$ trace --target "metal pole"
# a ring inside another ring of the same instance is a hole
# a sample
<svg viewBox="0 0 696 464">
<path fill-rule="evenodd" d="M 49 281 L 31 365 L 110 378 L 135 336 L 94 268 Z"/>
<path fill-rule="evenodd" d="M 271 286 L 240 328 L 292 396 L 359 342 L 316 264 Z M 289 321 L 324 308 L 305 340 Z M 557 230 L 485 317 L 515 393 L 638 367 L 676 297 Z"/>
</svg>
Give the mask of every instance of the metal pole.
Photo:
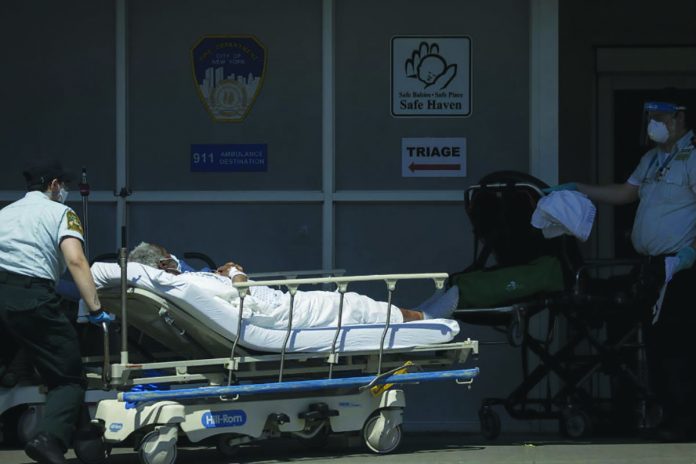
<svg viewBox="0 0 696 464">
<path fill-rule="evenodd" d="M 340 294 L 338 317 L 337 327 L 332 344 L 331 352 L 328 359 L 329 365 L 329 379 L 331 379 L 333 374 L 333 367 L 338 361 L 339 356 L 336 352 L 336 345 L 342 326 L 342 318 L 344 303 L 344 297 L 347 290 L 347 284 L 338 284 L 338 290 Z"/>
<path fill-rule="evenodd" d="M 83 226 L 84 248 L 85 256 L 89 262 L 88 222 L 88 199 L 90 192 L 90 187 L 87 181 L 87 175 L 86 168 L 82 167 L 81 181 L 79 184 L 79 188 L 80 194 L 82 198 L 83 220 Z"/>
<path fill-rule="evenodd" d="M 297 291 L 297 285 L 287 285 L 290 295 L 290 300 L 289 317 L 288 326 L 282 349 L 279 369 L 279 373 L 278 382 L 283 382 L 283 376 L 284 364 L 287 346 L 292 330 L 294 303 L 295 295 Z"/>
<path fill-rule="evenodd" d="M 384 344 L 390 325 L 390 320 L 392 309 L 392 295 L 395 289 L 396 284 L 396 280 L 386 280 L 386 284 L 388 289 L 388 302 L 385 326 L 382 334 L 381 341 L 379 350 L 378 367 L 377 373 L 378 377 L 381 373 L 383 353 L 384 349 Z"/>
<path fill-rule="evenodd" d="M 235 357 L 236 348 L 240 338 L 241 338 L 242 325 L 244 302 L 244 300 L 247 294 L 248 290 L 247 288 L 238 289 L 240 298 L 239 314 L 238 315 L 237 332 L 233 344 L 230 356 L 230 364 L 228 367 L 229 370 L 228 375 L 228 379 L 227 386 L 231 385 L 232 377 L 232 370 L 236 371 L 238 368 L 238 363 Z"/>
<path fill-rule="evenodd" d="M 109 328 L 107 323 L 102 323 L 103 339 L 103 343 L 104 357 L 102 374 L 103 390 L 109 390 L 110 386 L 111 379 L 110 364 L 110 347 Z"/>
<path fill-rule="evenodd" d="M 122 335 L 121 346 L 121 364 L 128 364 L 128 342 L 127 333 L 128 331 L 127 324 L 127 258 L 128 254 L 126 232 L 126 226 L 123 226 L 121 230 L 121 247 L 119 251 L 119 263 L 121 270 L 121 331 Z"/>
<path fill-rule="evenodd" d="M 116 189 L 128 189 L 127 162 L 127 90 L 128 36 L 127 0 L 116 0 L 115 5 L 115 159 Z M 117 210 L 116 217 L 117 225 L 116 230 L 117 234 L 124 224 L 125 212 L 127 205 L 127 199 L 124 195 L 117 198 Z M 115 247 L 119 248 L 119 241 L 117 235 Z"/>
</svg>

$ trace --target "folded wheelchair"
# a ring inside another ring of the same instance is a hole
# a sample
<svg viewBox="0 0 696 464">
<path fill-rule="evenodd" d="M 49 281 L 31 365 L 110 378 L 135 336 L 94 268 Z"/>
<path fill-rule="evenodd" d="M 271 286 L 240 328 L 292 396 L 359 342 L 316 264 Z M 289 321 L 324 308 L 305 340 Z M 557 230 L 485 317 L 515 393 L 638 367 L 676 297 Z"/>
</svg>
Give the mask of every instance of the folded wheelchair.
<svg viewBox="0 0 696 464">
<path fill-rule="evenodd" d="M 464 270 L 450 275 L 448 285 L 460 286 L 460 304 L 453 317 L 464 323 L 490 326 L 505 334 L 508 342 L 520 349 L 523 380 L 504 398 L 485 398 L 478 413 L 483 436 L 493 440 L 501 432 L 501 422 L 495 406 L 501 405 L 513 419 L 551 419 L 559 421 L 560 432 L 572 438 L 584 437 L 605 424 L 615 430 L 617 426 L 632 428 L 651 426 L 657 419 L 651 417 L 652 396 L 648 387 L 641 319 L 646 312 L 637 301 L 634 274 L 637 263 L 630 261 L 583 261 L 576 238 L 566 235 L 549 239 L 530 224 L 531 216 L 546 184 L 530 175 L 512 171 L 490 173 L 466 191 L 465 205 L 474 233 L 474 262 Z M 499 301 L 481 299 L 485 307 L 473 307 L 467 292 L 498 286 Z M 541 258 L 550 260 L 553 266 L 536 270 Z"/>
</svg>

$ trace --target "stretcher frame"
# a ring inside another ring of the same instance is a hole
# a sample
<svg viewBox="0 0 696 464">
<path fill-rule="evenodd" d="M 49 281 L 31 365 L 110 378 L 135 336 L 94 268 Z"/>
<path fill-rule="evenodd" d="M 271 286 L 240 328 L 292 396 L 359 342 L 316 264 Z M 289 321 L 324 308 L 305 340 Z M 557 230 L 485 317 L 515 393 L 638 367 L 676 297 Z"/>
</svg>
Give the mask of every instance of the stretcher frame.
<svg viewBox="0 0 696 464">
<path fill-rule="evenodd" d="M 239 444 L 289 433 L 304 439 L 314 439 L 329 433 L 362 430 L 365 445 L 374 452 L 382 454 L 393 451 L 400 444 L 402 415 L 406 400 L 403 390 L 392 388 L 396 384 L 453 380 L 459 384 L 470 385 L 478 374 L 478 368 L 455 369 L 478 351 L 478 342 L 471 340 L 399 349 L 388 349 L 383 346 L 390 324 L 392 294 L 398 280 L 431 279 L 441 289 L 448 274 L 402 274 L 274 280 L 255 282 L 236 283 L 240 298 L 237 334 L 241 333 L 244 300 L 252 286 L 281 286 L 287 288 L 291 296 L 289 321 L 283 348 L 280 353 L 260 354 L 245 352 L 235 337 L 227 357 L 145 363 L 129 363 L 127 336 L 127 300 L 149 300 L 160 307 L 159 315 L 176 331 L 176 321 L 171 321 L 175 305 L 149 291 L 125 287 L 123 262 L 120 295 L 123 345 L 120 362 L 109 365 L 108 330 L 105 330 L 104 383 L 110 387 L 122 390 L 133 386 L 153 383 L 190 386 L 195 388 L 173 388 L 167 391 L 120 392 L 116 400 L 101 400 L 92 424 L 100 446 L 90 439 L 75 448 L 79 458 L 90 464 L 104 461 L 113 445 L 132 435 L 140 435 L 136 445 L 142 462 L 149 464 L 173 463 L 176 459 L 176 438 L 181 433 L 194 442 L 215 438 L 218 450 L 227 456 L 234 455 Z M 287 353 L 286 348 L 291 333 L 294 297 L 300 285 L 335 285 L 340 295 L 338 322 L 330 352 L 307 353 Z M 340 334 L 344 295 L 351 282 L 384 281 L 388 290 L 387 315 L 378 350 L 339 352 L 336 343 Z M 115 301 L 116 294 L 102 293 L 102 302 Z M 151 369 L 161 373 L 155 376 L 140 375 Z M 441 370 L 408 373 L 412 368 Z M 295 380 L 308 375 L 310 380 Z"/>
<path fill-rule="evenodd" d="M 506 333 L 509 344 L 521 348 L 523 379 L 506 398 L 483 398 L 479 413 L 481 431 L 486 439 L 496 439 L 501 430 L 501 421 L 493 406 L 502 405 L 509 416 L 515 419 L 558 419 L 560 432 L 572 438 L 581 438 L 592 433 L 594 419 L 590 413 L 600 409 L 599 405 L 610 402 L 610 398 L 593 397 L 586 389 L 593 379 L 601 373 L 609 377 L 623 379 L 637 394 L 638 428 L 648 428 L 648 400 L 651 395 L 644 370 L 645 358 L 641 321 L 635 315 L 618 340 L 610 343 L 593 334 L 584 311 L 589 305 L 596 304 L 618 308 L 629 308 L 636 302 L 614 297 L 610 298 L 588 293 L 587 284 L 589 274 L 607 273 L 614 276 L 614 268 L 634 267 L 638 261 L 622 259 L 579 261 L 574 263 L 572 254 L 564 257 L 572 273 L 567 276 L 567 291 L 557 294 L 541 295 L 504 307 L 481 309 L 457 309 L 453 317 L 464 322 L 472 322 L 471 317 L 481 319 L 490 318 L 490 322 L 484 324 Z M 485 177 L 507 177 L 508 181 L 481 182 L 468 188 L 465 193 L 466 210 L 470 217 L 475 194 L 487 190 L 499 197 L 509 189 L 522 189 L 541 197 L 545 196 L 538 182 L 526 174 L 520 179 L 514 180 L 520 173 L 505 171 Z M 541 338 L 531 335 L 530 319 L 541 312 L 548 318 L 546 332 Z M 475 261 L 467 270 L 482 268 L 492 247 L 487 243 L 479 254 L 477 235 L 474 250 Z M 533 397 L 529 396 L 553 375 L 560 382 L 555 391 Z M 560 341 L 553 341 L 560 320 L 575 333 Z M 621 352 L 621 348 L 631 348 L 637 366 L 634 371 L 628 367 L 628 357 Z M 539 363 L 529 371 L 529 354 L 535 354 Z M 582 344 L 586 351 L 581 356 L 575 352 Z M 567 245 L 571 237 L 559 237 L 563 244 Z M 569 249 L 563 246 L 559 252 L 566 253 Z"/>
</svg>

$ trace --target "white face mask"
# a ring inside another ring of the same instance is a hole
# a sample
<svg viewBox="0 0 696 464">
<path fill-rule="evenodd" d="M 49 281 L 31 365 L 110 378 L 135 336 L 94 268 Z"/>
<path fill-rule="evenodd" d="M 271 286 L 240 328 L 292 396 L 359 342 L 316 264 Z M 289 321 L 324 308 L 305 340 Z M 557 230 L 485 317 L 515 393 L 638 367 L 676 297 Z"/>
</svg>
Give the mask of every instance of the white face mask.
<svg viewBox="0 0 696 464">
<path fill-rule="evenodd" d="M 180 272 L 181 272 L 181 265 L 180 261 L 175 255 L 171 254 L 170 255 L 171 259 L 175 261 L 177 265 L 176 270 Z"/>
<path fill-rule="evenodd" d="M 669 138 L 670 134 L 668 129 L 665 123 L 661 122 L 651 119 L 648 125 L 647 129 L 648 137 L 652 140 L 657 143 L 665 143 Z"/>
<path fill-rule="evenodd" d="M 169 254 L 169 256 L 159 259 L 160 267 L 168 271 L 174 271 L 181 272 L 181 264 L 179 259 L 173 254 Z M 176 264 L 176 266 L 172 266 L 172 262 Z"/>
<path fill-rule="evenodd" d="M 68 191 L 64 186 L 60 186 L 60 187 L 59 191 L 55 194 L 55 199 L 53 193 L 54 192 L 50 191 L 45 192 L 45 194 L 48 198 L 49 200 L 56 201 L 64 204 L 68 197 L 69 192 Z"/>
<path fill-rule="evenodd" d="M 57 195 L 57 201 L 61 203 L 65 203 L 67 199 L 69 194 L 68 190 L 61 186 Z"/>
</svg>

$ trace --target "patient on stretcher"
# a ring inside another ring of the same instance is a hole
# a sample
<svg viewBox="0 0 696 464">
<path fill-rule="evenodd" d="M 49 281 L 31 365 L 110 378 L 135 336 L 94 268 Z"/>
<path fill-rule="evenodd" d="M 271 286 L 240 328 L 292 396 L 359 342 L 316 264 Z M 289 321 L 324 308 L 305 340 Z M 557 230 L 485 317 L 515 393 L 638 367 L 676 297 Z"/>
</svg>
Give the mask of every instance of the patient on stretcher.
<svg viewBox="0 0 696 464">
<path fill-rule="evenodd" d="M 232 262 L 227 263 L 213 272 L 181 272 L 178 259 L 161 246 L 143 242 L 129 254 L 129 261 L 138 263 L 161 270 L 164 278 L 174 285 L 178 282 L 196 285 L 234 305 L 239 305 L 239 295 L 232 283 L 248 281 L 242 266 Z M 249 295 L 244 298 L 244 316 L 252 324 L 268 328 L 283 329 L 287 327 L 290 311 L 290 293 L 264 286 L 251 286 Z M 337 325 L 340 296 L 339 292 L 321 291 L 297 291 L 293 303 L 293 327 L 297 329 L 313 327 L 331 327 Z M 457 286 L 443 292 L 438 292 L 415 309 L 399 308 L 393 305 L 389 323 L 399 323 L 427 319 L 448 318 L 456 308 L 459 295 Z M 345 292 L 342 317 L 342 325 L 366 324 L 381 324 L 385 322 L 388 304 L 354 292 Z"/>
</svg>

